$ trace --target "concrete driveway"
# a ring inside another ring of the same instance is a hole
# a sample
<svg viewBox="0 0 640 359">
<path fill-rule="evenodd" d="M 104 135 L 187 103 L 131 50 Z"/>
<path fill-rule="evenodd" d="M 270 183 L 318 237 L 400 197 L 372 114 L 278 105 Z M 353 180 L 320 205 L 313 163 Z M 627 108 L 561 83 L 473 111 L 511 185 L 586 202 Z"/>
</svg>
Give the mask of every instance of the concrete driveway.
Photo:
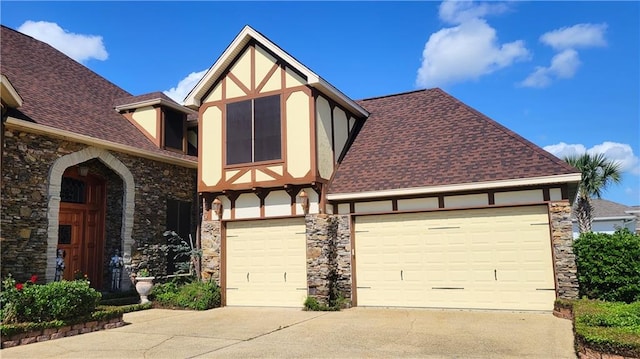
<svg viewBox="0 0 640 359">
<path fill-rule="evenodd" d="M 299 309 L 279 308 L 247 308 L 228 307 L 202 312 L 164 310 L 156 309 L 125 314 L 124 320 L 130 324 L 119 328 L 5 349 L 0 352 L 1 358 L 254 358 L 524 358 L 575 358 L 571 322 L 553 317 L 550 313 L 524 313 L 409 309 L 355 308 L 338 312 L 306 312 Z"/>
</svg>

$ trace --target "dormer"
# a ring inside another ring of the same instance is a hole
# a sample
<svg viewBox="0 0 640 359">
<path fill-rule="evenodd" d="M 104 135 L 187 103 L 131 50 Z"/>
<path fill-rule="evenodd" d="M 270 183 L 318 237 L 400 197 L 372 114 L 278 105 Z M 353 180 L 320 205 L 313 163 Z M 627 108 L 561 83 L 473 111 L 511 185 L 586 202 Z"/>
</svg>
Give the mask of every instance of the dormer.
<svg viewBox="0 0 640 359">
<path fill-rule="evenodd" d="M 199 192 L 240 191 L 255 188 L 270 188 L 328 182 L 357 129 L 369 114 L 364 109 L 254 29 L 246 25 L 185 99 L 185 106 L 198 111 L 199 129 Z"/>
<path fill-rule="evenodd" d="M 152 93 L 120 99 L 116 101 L 115 109 L 134 125 L 159 148 L 190 155 L 197 156 L 197 117 L 196 112 L 180 105 L 161 92 Z"/>
</svg>

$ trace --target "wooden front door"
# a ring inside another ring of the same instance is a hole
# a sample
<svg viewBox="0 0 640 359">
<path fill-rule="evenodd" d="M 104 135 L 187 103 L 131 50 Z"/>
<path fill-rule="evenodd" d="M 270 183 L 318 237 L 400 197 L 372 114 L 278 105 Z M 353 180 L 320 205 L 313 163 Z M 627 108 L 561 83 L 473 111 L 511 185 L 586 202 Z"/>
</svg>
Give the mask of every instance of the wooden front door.
<svg viewBox="0 0 640 359">
<path fill-rule="evenodd" d="M 106 188 L 104 180 L 99 177 L 89 174 L 85 176 L 79 176 L 73 167 L 65 172 L 62 183 L 60 211 L 59 213 L 58 248 L 65 251 L 65 267 L 63 278 L 67 280 L 72 280 L 78 275 L 86 275 L 92 287 L 102 289 L 105 226 Z"/>
</svg>

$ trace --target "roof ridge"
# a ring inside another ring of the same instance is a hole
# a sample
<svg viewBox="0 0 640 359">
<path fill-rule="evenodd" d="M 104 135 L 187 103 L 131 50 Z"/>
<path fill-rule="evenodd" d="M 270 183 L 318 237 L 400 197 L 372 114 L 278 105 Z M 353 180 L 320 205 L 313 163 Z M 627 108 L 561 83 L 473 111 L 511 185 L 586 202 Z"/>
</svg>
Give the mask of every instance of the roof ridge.
<svg viewBox="0 0 640 359">
<path fill-rule="evenodd" d="M 375 97 L 365 98 L 357 100 L 358 101 L 367 101 L 385 98 L 399 96 L 407 95 L 409 94 L 421 92 L 427 92 L 439 89 L 440 88 L 432 88 L 430 89 L 422 89 L 414 90 L 403 92 L 391 94 L 377 96 Z"/>
<path fill-rule="evenodd" d="M 484 119 L 495 128 L 501 131 L 507 135 L 515 139 L 520 141 L 535 152 L 540 154 L 557 164 L 568 170 L 575 171 L 576 173 L 580 172 L 572 166 L 554 155 L 543 149 L 539 146 L 494 120 L 469 105 L 465 104 L 460 100 L 444 91 L 439 88 L 434 89 L 449 97 L 462 106 L 468 111 Z"/>
</svg>

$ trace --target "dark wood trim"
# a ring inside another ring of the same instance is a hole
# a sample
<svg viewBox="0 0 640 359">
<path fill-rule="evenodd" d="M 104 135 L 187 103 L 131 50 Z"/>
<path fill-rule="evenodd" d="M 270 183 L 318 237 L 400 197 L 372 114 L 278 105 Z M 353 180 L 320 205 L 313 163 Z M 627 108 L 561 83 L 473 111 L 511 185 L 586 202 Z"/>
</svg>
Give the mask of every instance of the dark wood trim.
<svg viewBox="0 0 640 359">
<path fill-rule="evenodd" d="M 355 213 L 355 202 L 349 202 L 350 213 Z"/>
<path fill-rule="evenodd" d="M 545 202 L 536 202 L 534 203 L 508 204 L 501 205 L 487 206 L 469 206 L 465 207 L 443 208 L 431 209 L 409 210 L 401 210 L 396 212 L 390 211 L 384 211 L 361 213 L 357 213 L 353 211 L 349 215 L 356 216 L 385 215 L 399 214 L 420 213 L 440 212 L 455 211 L 460 211 L 482 209 L 510 208 L 522 207 L 539 206 L 544 206 L 548 204 Z"/>
<path fill-rule="evenodd" d="M 568 187 L 569 186 L 565 184 L 560 187 L 561 191 L 561 196 L 563 200 L 569 200 Z"/>
<path fill-rule="evenodd" d="M 250 55 L 250 93 L 254 94 L 255 95 L 256 94 L 255 87 L 255 81 L 256 71 L 255 67 L 256 63 L 255 54 L 255 45 L 249 47 Z"/>
<path fill-rule="evenodd" d="M 494 191 L 490 190 L 492 191 L 487 191 L 488 199 L 488 204 L 491 206 L 495 205 L 495 191 Z"/>
<path fill-rule="evenodd" d="M 232 72 L 228 72 L 226 76 L 227 79 L 229 79 L 235 83 L 246 95 L 247 96 L 251 96 L 253 95 L 251 90 L 244 85 Z M 232 98 L 236 100 L 237 97 Z M 243 97 L 245 96 L 240 96 Z"/>
<path fill-rule="evenodd" d="M 399 211 L 398 210 L 398 201 L 397 199 L 393 199 L 392 202 L 392 210 L 395 212 Z"/>
<path fill-rule="evenodd" d="M 441 209 L 445 208 L 444 195 L 440 195 L 436 198 L 438 198 L 438 207 Z"/>
<path fill-rule="evenodd" d="M 546 187 L 542 189 L 543 193 L 543 200 L 547 202 L 550 201 L 550 191 L 549 187 Z"/>
<path fill-rule="evenodd" d="M 262 81 L 258 84 L 256 89 L 255 90 L 255 94 L 260 94 L 261 91 L 276 71 L 276 70 L 280 68 L 280 66 L 278 62 L 277 61 L 267 73 Z"/>
</svg>

